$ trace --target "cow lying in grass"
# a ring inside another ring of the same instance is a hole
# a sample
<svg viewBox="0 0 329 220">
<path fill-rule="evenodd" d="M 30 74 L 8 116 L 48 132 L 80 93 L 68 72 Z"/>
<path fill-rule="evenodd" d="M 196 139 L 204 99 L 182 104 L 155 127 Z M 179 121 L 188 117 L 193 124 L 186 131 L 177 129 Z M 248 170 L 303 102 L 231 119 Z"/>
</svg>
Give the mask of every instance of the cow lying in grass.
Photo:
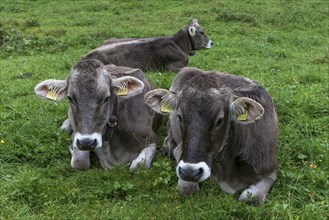
<svg viewBox="0 0 329 220">
<path fill-rule="evenodd" d="M 154 111 L 144 103 L 144 94 L 152 88 L 141 70 L 111 65 L 104 66 L 102 63 L 96 60 L 81 60 L 75 64 L 71 70 L 66 80 L 46 80 L 38 84 L 35 89 L 36 95 L 43 99 L 58 101 L 67 96 L 70 102 L 68 110 L 69 121 L 66 126 L 71 126 L 73 133 L 73 141 L 70 151 L 72 155 L 71 166 L 76 169 L 81 170 L 89 168 L 90 164 L 90 151 L 94 152 L 99 159 L 103 168 L 109 169 L 118 164 L 130 164 L 130 170 L 134 171 L 138 165 L 144 168 L 149 168 L 156 151 L 156 136 L 152 128 L 158 121 Z"/>
<path fill-rule="evenodd" d="M 275 156 L 278 134 L 278 120 L 276 111 L 271 97 L 261 85 L 249 79 L 233 75 L 220 73 L 214 71 L 206 72 L 193 68 L 184 68 L 173 81 L 170 90 L 158 89 L 150 91 L 145 95 L 145 102 L 156 111 L 163 114 L 170 113 L 169 121 L 170 125 L 167 138 L 165 139 L 164 146 L 167 150 L 172 151 L 177 163 L 176 172 L 179 178 L 178 185 L 180 194 L 188 194 L 199 190 L 199 183 L 211 176 L 225 192 L 233 194 L 243 189 L 239 199 L 247 203 L 262 204 L 267 193 L 276 179 L 278 166 Z"/>
<path fill-rule="evenodd" d="M 82 59 L 96 59 L 106 64 L 113 64 L 121 66 L 125 66 L 134 68 L 138 68 L 144 71 L 149 70 L 161 70 L 177 72 L 188 64 L 189 54 L 193 53 L 197 50 L 211 47 L 213 43 L 208 38 L 196 19 L 192 19 L 190 23 L 172 36 L 157 37 L 149 38 L 142 38 L 110 39 L 106 41 L 99 47 L 86 54 Z"/>
</svg>

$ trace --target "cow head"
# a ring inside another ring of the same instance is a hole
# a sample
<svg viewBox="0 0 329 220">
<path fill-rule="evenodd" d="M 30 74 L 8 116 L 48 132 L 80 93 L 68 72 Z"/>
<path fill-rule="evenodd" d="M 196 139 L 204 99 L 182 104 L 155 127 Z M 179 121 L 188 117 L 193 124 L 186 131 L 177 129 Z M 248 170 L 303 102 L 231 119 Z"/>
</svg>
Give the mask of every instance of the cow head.
<svg viewBox="0 0 329 220">
<path fill-rule="evenodd" d="M 232 91 L 222 85 L 216 73 L 205 74 L 195 68 L 193 71 L 181 72 L 174 80 L 170 90 L 160 89 L 149 91 L 145 96 L 145 102 L 156 111 L 163 114 L 170 114 L 171 129 L 176 128 L 177 130 L 170 132 L 180 133 L 181 140 L 175 140 L 182 153 L 176 159 L 178 163 L 176 168 L 176 172 L 179 178 L 185 181 L 192 182 L 200 182 L 208 178 L 211 174 L 212 161 L 223 151 L 232 123 L 250 123 L 262 117 L 264 110 L 260 104 L 249 98 L 235 96 Z"/>
<path fill-rule="evenodd" d="M 106 131 L 110 119 L 115 108 L 117 96 L 124 98 L 128 98 L 136 95 L 142 92 L 144 86 L 143 82 L 136 78 L 129 76 L 125 76 L 118 78 L 113 77 L 104 67 L 102 63 L 96 60 L 81 60 L 74 65 L 69 74 L 67 80 L 46 80 L 38 84 L 35 88 L 35 92 L 38 97 L 54 101 L 58 101 L 67 96 L 70 102 L 68 112 L 69 120 L 73 130 L 73 148 L 81 150 L 92 150 L 103 146 L 103 135 Z"/>
<path fill-rule="evenodd" d="M 190 22 L 187 26 L 188 31 L 190 38 L 192 46 L 192 50 L 196 50 L 201 49 L 208 48 L 208 49 L 212 47 L 213 43 L 206 35 L 203 28 L 200 26 L 196 18 L 190 21 Z"/>
</svg>

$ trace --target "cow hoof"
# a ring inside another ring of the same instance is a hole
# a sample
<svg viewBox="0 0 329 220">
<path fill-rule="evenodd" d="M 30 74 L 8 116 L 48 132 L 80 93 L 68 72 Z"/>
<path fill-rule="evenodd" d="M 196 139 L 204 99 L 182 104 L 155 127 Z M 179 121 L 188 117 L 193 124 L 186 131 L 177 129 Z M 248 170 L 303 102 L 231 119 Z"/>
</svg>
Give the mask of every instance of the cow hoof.
<svg viewBox="0 0 329 220">
<path fill-rule="evenodd" d="M 138 166 L 139 163 L 140 165 L 140 162 L 135 160 L 134 160 L 131 164 L 129 168 L 130 172 L 135 172 Z"/>
<path fill-rule="evenodd" d="M 150 144 L 150 145 L 142 150 L 136 159 L 133 160 L 130 166 L 130 171 L 133 172 L 137 169 L 138 166 L 141 166 L 142 169 L 149 169 L 150 167 L 156 152 L 156 145 L 154 144 Z"/>
<path fill-rule="evenodd" d="M 251 205 L 259 205 L 263 204 L 266 195 L 263 193 L 259 191 L 257 191 L 252 187 L 249 188 L 243 191 L 239 198 L 239 200 Z"/>
<path fill-rule="evenodd" d="M 131 164 L 129 169 L 131 172 L 135 172 L 139 165 L 142 169 L 149 169 L 151 167 L 151 163 L 147 163 L 146 160 L 139 160 L 135 159 Z"/>
<path fill-rule="evenodd" d="M 160 149 L 160 155 L 165 156 L 170 156 L 170 150 L 167 148 L 163 147 L 161 148 Z"/>
<path fill-rule="evenodd" d="M 195 192 L 199 191 L 199 183 L 193 182 L 189 182 L 179 179 L 178 182 L 178 191 L 180 195 L 189 195 Z"/>
</svg>

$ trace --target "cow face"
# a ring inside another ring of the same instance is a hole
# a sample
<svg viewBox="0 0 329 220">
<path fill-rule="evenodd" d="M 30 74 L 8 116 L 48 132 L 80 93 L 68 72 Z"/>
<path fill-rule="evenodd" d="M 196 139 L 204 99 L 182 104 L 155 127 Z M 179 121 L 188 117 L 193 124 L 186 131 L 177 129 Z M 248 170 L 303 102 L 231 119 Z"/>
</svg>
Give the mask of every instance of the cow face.
<svg viewBox="0 0 329 220">
<path fill-rule="evenodd" d="M 160 113 L 171 112 L 171 129 L 175 127 L 179 129 L 171 132 L 177 132 L 181 134 L 181 140 L 174 140 L 179 143 L 177 148 L 181 148 L 181 155 L 176 158 L 178 164 L 176 168 L 176 172 L 179 178 L 185 181 L 192 182 L 200 182 L 208 178 L 211 174 L 212 162 L 222 150 L 228 137 L 230 127 L 232 123 L 250 123 L 260 118 L 263 114 L 264 110 L 262 106 L 253 100 L 246 97 L 237 97 L 232 94 L 231 91 L 225 88 L 206 88 L 200 89 L 185 86 L 178 92 L 172 92 L 167 90 L 159 89 L 148 92 L 145 96 L 145 102 L 156 111 Z"/>
<path fill-rule="evenodd" d="M 134 77 L 126 76 L 118 78 L 112 77 L 110 73 L 106 71 L 102 63 L 96 60 L 82 60 L 75 64 L 66 80 L 47 80 L 38 84 L 35 89 L 35 93 L 41 98 L 55 101 L 63 99 L 66 95 L 70 101 L 68 112 L 69 120 L 73 130 L 73 148 L 81 150 L 91 150 L 103 146 L 103 135 L 107 129 L 107 125 L 115 107 L 118 94 L 123 98 L 128 98 L 141 93 L 144 87 L 143 82 Z"/>
<path fill-rule="evenodd" d="M 193 19 L 187 26 L 189 34 L 191 38 L 192 48 L 192 50 L 196 50 L 201 49 L 208 48 L 208 49 L 212 47 L 213 43 L 206 35 L 203 28 L 200 26 L 197 20 L 198 19 Z"/>
</svg>

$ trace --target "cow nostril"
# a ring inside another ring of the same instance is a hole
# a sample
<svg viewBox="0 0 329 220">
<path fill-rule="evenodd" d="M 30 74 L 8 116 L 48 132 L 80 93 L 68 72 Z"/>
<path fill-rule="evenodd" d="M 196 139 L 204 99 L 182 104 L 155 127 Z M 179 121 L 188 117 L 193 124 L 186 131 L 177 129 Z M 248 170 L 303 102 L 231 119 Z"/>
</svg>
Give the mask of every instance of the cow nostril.
<svg viewBox="0 0 329 220">
<path fill-rule="evenodd" d="M 180 176 L 183 180 L 184 174 L 183 170 L 184 171 L 180 166 L 178 169 L 179 178 Z"/>
<path fill-rule="evenodd" d="M 195 169 L 185 169 L 181 167 L 178 167 L 178 174 L 180 178 L 186 181 L 194 182 L 198 182 L 201 178 L 202 177 L 204 172 L 203 168 Z"/>
<path fill-rule="evenodd" d="M 211 46 L 215 45 L 213 44 L 215 43 L 211 42 Z"/>
<path fill-rule="evenodd" d="M 93 148 L 97 146 L 97 140 L 95 138 L 93 142 L 91 145 Z"/>
<path fill-rule="evenodd" d="M 196 178 L 199 179 L 201 178 L 204 172 L 202 168 L 199 168 L 197 174 L 196 173 Z"/>
<path fill-rule="evenodd" d="M 91 139 L 88 138 L 84 139 L 80 139 L 82 140 L 77 139 L 77 145 L 79 149 L 84 150 L 89 150 L 91 148 L 95 148 L 97 145 L 97 140 L 95 139 Z"/>
</svg>

